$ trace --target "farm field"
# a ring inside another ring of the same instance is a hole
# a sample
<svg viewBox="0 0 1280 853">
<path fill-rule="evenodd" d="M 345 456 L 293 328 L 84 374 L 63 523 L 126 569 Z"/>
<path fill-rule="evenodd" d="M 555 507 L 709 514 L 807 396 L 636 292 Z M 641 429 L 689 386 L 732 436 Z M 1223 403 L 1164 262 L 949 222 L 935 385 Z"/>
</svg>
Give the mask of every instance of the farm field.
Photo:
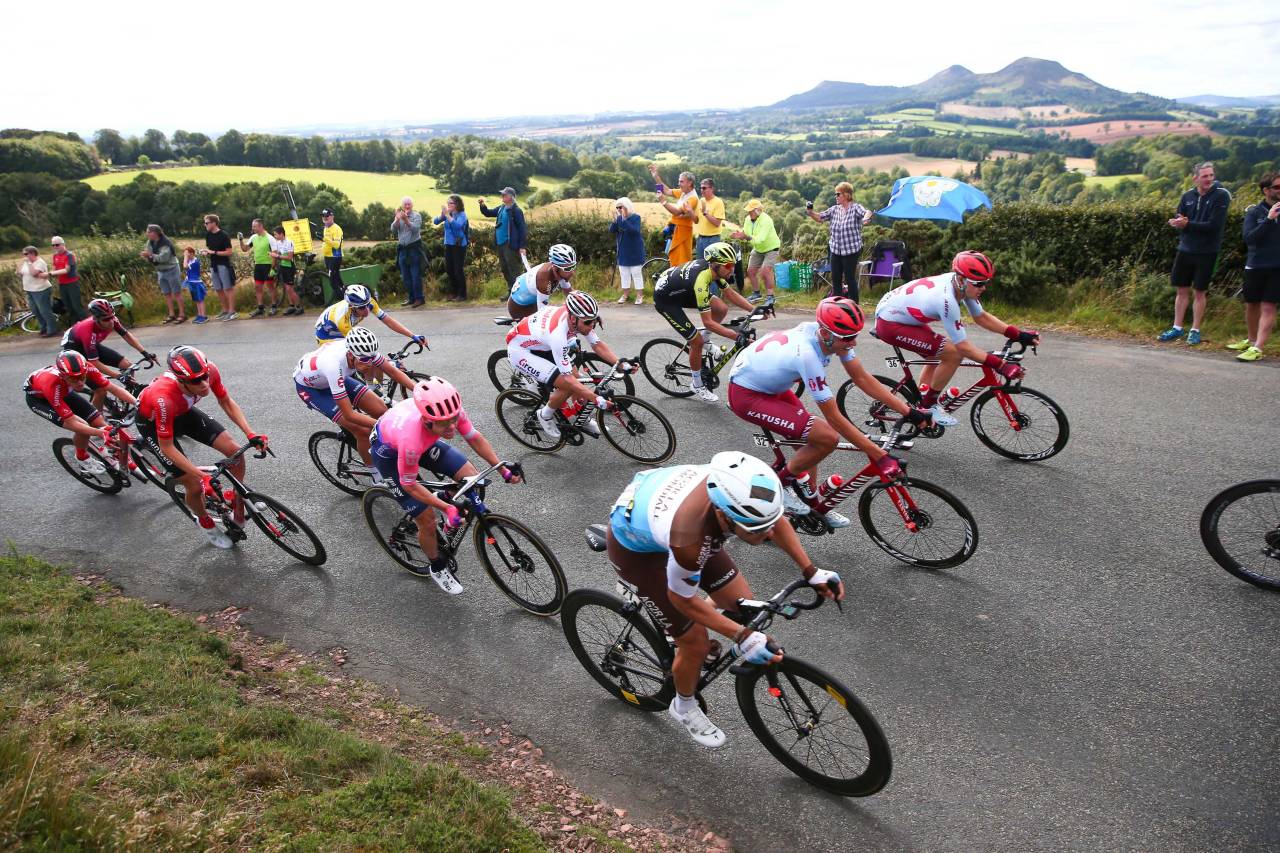
<svg viewBox="0 0 1280 853">
<path fill-rule="evenodd" d="M 1093 158 L 1073 157 L 1064 157 L 1065 165 L 1069 171 L 1079 171 L 1091 176 L 1096 170 L 1096 163 Z M 1025 152 L 1019 152 L 997 149 L 992 149 L 989 153 L 989 159 L 1005 159 L 1009 158 L 1020 159 L 1028 159 L 1031 155 Z"/>
<path fill-rule="evenodd" d="M 926 158 L 907 153 L 897 153 L 815 161 L 807 161 L 790 166 L 792 170 L 803 173 L 812 171 L 819 168 L 834 168 L 838 167 L 851 168 L 860 167 L 868 171 L 874 170 L 887 171 L 899 166 L 906 169 L 910 175 L 938 174 L 949 177 L 959 168 L 967 173 L 972 172 L 975 165 L 973 162 L 951 158 Z"/>
<path fill-rule="evenodd" d="M 1137 174 L 1102 176 L 1093 175 L 1087 176 L 1085 182 L 1086 186 L 1091 185 L 1096 185 L 1108 188 L 1111 188 L 1123 180 L 1127 180 L 1141 182 L 1146 180 L 1146 176 L 1139 173 Z"/>
<path fill-rule="evenodd" d="M 550 204 L 535 208 L 526 214 L 531 221 L 541 221 L 568 215 L 597 215 L 604 222 L 611 216 L 614 200 L 602 198 L 563 199 Z M 645 202 L 632 199 L 645 227 L 660 228 L 665 227 L 669 219 L 669 215 L 657 202 Z M 652 194 L 646 193 L 646 197 L 653 198 Z"/>
<path fill-rule="evenodd" d="M 1020 119 L 1026 117 L 1037 119 L 1048 119 L 1068 116 L 1075 117 L 1087 117 L 1094 114 L 1079 111 L 1065 104 L 1033 106 L 1021 108 L 1010 107 L 981 106 L 957 102 L 946 102 L 941 105 L 940 112 L 980 119 Z"/>
<path fill-rule="evenodd" d="M 1219 136 L 1200 122 L 1130 121 L 1115 120 L 1105 122 L 1101 121 L 1078 125 L 1064 126 L 1045 126 L 1028 129 L 1032 131 L 1041 130 L 1048 134 L 1064 135 L 1069 138 L 1084 138 L 1096 143 L 1103 144 L 1115 142 L 1129 138 L 1172 134 L 1177 135 L 1196 135 Z"/>
</svg>

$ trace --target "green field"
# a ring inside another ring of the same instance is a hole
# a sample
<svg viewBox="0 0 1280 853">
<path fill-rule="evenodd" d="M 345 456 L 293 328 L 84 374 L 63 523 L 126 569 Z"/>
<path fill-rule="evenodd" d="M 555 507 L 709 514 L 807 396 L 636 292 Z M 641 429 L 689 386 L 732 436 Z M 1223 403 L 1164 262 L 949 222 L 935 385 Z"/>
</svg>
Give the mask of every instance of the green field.
<svg viewBox="0 0 1280 853">
<path fill-rule="evenodd" d="M 1087 176 L 1085 179 L 1086 186 L 1095 185 L 1104 187 L 1110 189 L 1123 180 L 1129 180 L 1139 182 L 1147 180 L 1144 174 L 1138 174 L 1103 176 Z"/>
<path fill-rule="evenodd" d="M 934 120 L 934 111 L 921 108 L 914 108 L 895 112 L 868 116 L 869 121 L 874 124 L 918 124 L 940 133 L 975 133 L 1001 135 L 1021 136 L 1022 132 L 1016 129 L 976 123 L 968 124 Z"/>
<path fill-rule="evenodd" d="M 175 182 L 193 181 L 218 185 L 245 182 L 267 183 L 279 180 L 294 182 L 325 183 L 338 188 L 348 196 L 358 210 L 376 201 L 395 208 L 405 195 L 413 197 L 418 210 L 433 213 L 443 205 L 448 193 L 437 188 L 434 178 L 425 175 L 387 174 L 337 170 L 236 166 L 192 166 L 188 167 L 150 170 L 157 180 Z M 90 177 L 85 182 L 96 189 L 102 190 L 132 181 L 140 172 L 128 171 L 103 174 Z M 534 175 L 531 192 L 544 188 L 555 190 L 566 182 L 562 179 Z M 499 186 L 486 196 L 497 204 Z M 463 194 L 464 199 L 474 208 L 476 196 Z"/>
</svg>

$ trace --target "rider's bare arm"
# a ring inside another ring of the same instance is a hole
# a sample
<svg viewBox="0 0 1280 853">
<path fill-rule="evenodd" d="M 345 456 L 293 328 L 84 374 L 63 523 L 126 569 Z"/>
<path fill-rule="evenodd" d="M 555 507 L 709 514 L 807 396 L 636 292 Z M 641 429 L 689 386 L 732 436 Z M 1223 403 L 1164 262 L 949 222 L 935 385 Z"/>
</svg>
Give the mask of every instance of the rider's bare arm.
<svg viewBox="0 0 1280 853">
<path fill-rule="evenodd" d="M 218 401 L 219 405 L 226 414 L 232 421 L 244 434 L 247 438 L 256 435 L 249 426 L 242 410 L 234 399 L 229 394 Z"/>
<path fill-rule="evenodd" d="M 365 430 L 371 430 L 376 423 L 376 419 L 356 409 L 349 398 L 344 396 L 335 400 L 337 406 L 345 425 L 356 425 Z"/>
<path fill-rule="evenodd" d="M 129 392 L 119 385 L 113 384 L 107 386 L 107 392 L 129 406 L 136 406 L 138 401 Z"/>
<path fill-rule="evenodd" d="M 205 474 L 187 457 L 178 448 L 173 438 L 158 437 L 158 442 L 164 456 L 186 475 L 200 480 Z"/>
<path fill-rule="evenodd" d="M 863 452 L 873 461 L 885 456 L 885 451 L 872 441 L 860 430 L 849 421 L 841 412 L 834 397 L 818 404 L 819 410 L 830 426 L 846 440 Z"/>
<path fill-rule="evenodd" d="M 605 342 L 601 341 L 591 345 L 593 352 L 601 356 L 611 366 L 616 364 L 619 358 Z"/>
<path fill-rule="evenodd" d="M 751 312 L 755 310 L 755 306 L 753 305 L 734 288 L 726 286 L 720 291 L 729 302 L 742 309 Z"/>
<path fill-rule="evenodd" d="M 409 330 L 397 320 L 388 314 L 381 318 L 383 323 L 389 328 L 406 337 L 411 338 L 415 337 L 414 333 Z"/>
</svg>

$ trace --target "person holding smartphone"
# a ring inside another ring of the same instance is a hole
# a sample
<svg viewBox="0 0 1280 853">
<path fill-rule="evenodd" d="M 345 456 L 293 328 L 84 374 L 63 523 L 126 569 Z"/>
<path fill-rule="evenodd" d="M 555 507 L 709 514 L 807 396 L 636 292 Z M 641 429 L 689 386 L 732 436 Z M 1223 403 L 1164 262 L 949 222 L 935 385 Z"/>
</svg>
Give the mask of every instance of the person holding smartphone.
<svg viewBox="0 0 1280 853">
<path fill-rule="evenodd" d="M 670 266 L 675 267 L 693 260 L 694 242 L 693 227 L 698 218 L 695 207 L 697 199 L 695 191 L 695 177 L 690 171 L 681 172 L 678 177 L 678 187 L 673 189 L 665 186 L 656 164 L 650 164 L 649 170 L 655 181 L 656 200 L 672 215 L 668 226 L 672 231 L 667 250 Z"/>
<path fill-rule="evenodd" d="M 872 212 L 853 201 L 853 188 L 849 182 L 842 181 L 835 186 L 836 203 L 819 213 L 814 211 L 812 201 L 806 204 L 807 215 L 815 221 L 829 223 L 829 248 L 832 282 L 832 296 L 847 296 L 856 302 L 858 298 L 857 267 L 863 245 L 862 228 L 872 218 Z"/>
<path fill-rule="evenodd" d="M 1246 339 L 1228 345 L 1228 349 L 1240 351 L 1237 360 L 1247 362 L 1260 360 L 1263 356 L 1263 349 L 1275 324 L 1280 294 L 1280 172 L 1271 171 L 1263 175 L 1259 184 L 1263 195 L 1261 202 L 1250 207 L 1245 211 L 1242 229 L 1248 252 L 1245 265 L 1243 295 L 1245 303 L 1245 316 L 1248 335 Z"/>
</svg>

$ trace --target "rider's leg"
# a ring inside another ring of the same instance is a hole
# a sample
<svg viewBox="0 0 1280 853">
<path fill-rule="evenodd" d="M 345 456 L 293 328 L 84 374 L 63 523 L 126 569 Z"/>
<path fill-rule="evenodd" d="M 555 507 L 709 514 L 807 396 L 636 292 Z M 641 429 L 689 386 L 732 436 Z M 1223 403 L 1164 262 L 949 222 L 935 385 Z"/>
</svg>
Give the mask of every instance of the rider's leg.
<svg viewBox="0 0 1280 853">
<path fill-rule="evenodd" d="M 769 264 L 760 268 L 760 277 L 763 281 L 767 297 L 775 297 L 776 282 L 775 278 L 774 267 Z"/>
<path fill-rule="evenodd" d="M 415 517 L 415 522 L 417 529 L 417 539 L 428 559 L 434 562 L 439 556 L 437 537 L 437 524 L 436 513 L 434 509 L 428 507 Z"/>
<path fill-rule="evenodd" d="M 224 430 L 213 441 L 210 446 L 225 457 L 234 454 L 239 448 L 228 432 Z M 244 506 L 238 494 L 232 503 L 233 519 L 238 524 L 244 524 Z M 245 474 L 245 462 L 243 456 L 226 469 L 243 483 Z"/>
<path fill-rule="evenodd" d="M 922 374 L 922 382 L 928 384 L 930 389 L 924 396 L 923 404 L 927 408 L 932 407 L 937 401 L 943 389 L 946 388 L 962 360 L 962 355 L 951 341 L 947 340 L 942 345 L 942 349 L 938 354 L 939 362 L 936 366 L 930 365 Z"/>
<path fill-rule="evenodd" d="M 337 423 L 349 432 L 355 440 L 357 450 L 363 462 L 367 465 L 371 464 L 370 448 L 371 430 L 365 426 L 340 415 Z"/>
<path fill-rule="evenodd" d="M 808 434 L 807 443 L 787 463 L 786 470 L 810 491 L 816 490 L 817 482 L 817 465 L 834 451 L 839 442 L 839 435 L 825 420 L 814 418 Z"/>
<path fill-rule="evenodd" d="M 1207 289 L 1196 289 L 1194 292 L 1192 310 L 1192 329 L 1199 330 L 1204 317 L 1207 301 Z"/>
<path fill-rule="evenodd" d="M 703 662 L 710 648 L 710 638 L 705 627 L 694 623 L 690 628 L 675 638 L 676 649 L 675 658 L 672 665 L 672 676 L 677 693 L 688 698 L 694 695 Z"/>
<path fill-rule="evenodd" d="M 1187 308 L 1191 300 L 1191 287 L 1189 286 L 1180 286 L 1176 288 L 1174 312 L 1173 326 L 1179 328 L 1183 327 Z"/>
</svg>

